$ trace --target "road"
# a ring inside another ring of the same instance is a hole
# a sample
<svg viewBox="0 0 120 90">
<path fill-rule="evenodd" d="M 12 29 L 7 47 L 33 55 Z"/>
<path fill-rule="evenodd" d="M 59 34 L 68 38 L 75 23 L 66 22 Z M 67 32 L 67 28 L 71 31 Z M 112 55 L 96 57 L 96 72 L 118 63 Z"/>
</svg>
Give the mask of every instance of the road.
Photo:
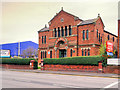
<svg viewBox="0 0 120 90">
<path fill-rule="evenodd" d="M 96 77 L 82 76 L 66 75 L 53 74 L 41 73 L 22 72 L 12 71 L 8 71 L 4 70 L 6 71 L 2 71 L 2 88 L 118 88 L 118 86 L 119 80 L 116 78 L 112 78 Z"/>
</svg>

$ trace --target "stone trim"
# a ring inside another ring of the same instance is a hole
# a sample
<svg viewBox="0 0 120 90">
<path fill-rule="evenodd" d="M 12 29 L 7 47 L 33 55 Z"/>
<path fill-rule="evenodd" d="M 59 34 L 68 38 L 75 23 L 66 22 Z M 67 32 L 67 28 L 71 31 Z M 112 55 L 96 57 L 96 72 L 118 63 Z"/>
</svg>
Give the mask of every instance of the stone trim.
<svg viewBox="0 0 120 90">
<path fill-rule="evenodd" d="M 63 38 L 68 37 L 78 36 L 76 35 L 78 34 L 73 34 L 75 35 L 63 36 Z M 58 37 L 49 37 L 49 39 L 52 39 L 61 38 L 62 36 Z"/>
</svg>

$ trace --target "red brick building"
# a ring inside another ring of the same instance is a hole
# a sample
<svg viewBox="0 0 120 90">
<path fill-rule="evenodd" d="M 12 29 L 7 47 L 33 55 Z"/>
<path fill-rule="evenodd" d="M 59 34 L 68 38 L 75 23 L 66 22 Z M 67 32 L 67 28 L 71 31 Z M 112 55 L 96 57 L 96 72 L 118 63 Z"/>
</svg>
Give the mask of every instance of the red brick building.
<svg viewBox="0 0 120 90">
<path fill-rule="evenodd" d="M 114 47 L 117 47 L 117 36 L 109 32 L 104 30 L 104 24 L 99 14 L 98 14 L 97 18 L 87 20 L 83 20 L 78 17 L 67 12 L 62 9 L 59 13 L 58 13 L 48 22 L 49 26 L 50 27 L 46 27 L 46 26 L 42 29 L 38 31 L 39 41 L 39 52 L 38 50 L 39 56 L 39 61 L 44 58 L 60 58 L 65 57 L 82 56 L 94 56 L 99 54 L 99 48 L 101 44 L 105 42 L 105 40 L 109 40 L 114 43 Z"/>
<path fill-rule="evenodd" d="M 118 58 L 120 58 L 120 20 L 118 20 Z"/>
</svg>

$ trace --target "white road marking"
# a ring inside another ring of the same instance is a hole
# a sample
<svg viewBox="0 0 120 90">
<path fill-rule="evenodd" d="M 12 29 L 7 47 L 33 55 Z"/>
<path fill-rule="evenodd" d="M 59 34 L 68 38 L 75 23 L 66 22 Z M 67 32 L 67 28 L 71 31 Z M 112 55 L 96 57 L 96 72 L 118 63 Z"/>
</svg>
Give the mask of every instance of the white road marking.
<svg viewBox="0 0 120 90">
<path fill-rule="evenodd" d="M 105 87 L 103 88 L 109 88 L 119 83 L 120 81 L 118 82 L 118 81 L 113 83 L 109 85 L 108 85 Z"/>
</svg>

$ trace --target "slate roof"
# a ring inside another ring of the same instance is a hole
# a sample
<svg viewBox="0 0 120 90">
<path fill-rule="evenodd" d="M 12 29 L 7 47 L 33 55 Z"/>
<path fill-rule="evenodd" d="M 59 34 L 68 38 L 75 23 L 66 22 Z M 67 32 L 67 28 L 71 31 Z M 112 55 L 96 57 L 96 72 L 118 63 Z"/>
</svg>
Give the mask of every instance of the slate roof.
<svg viewBox="0 0 120 90">
<path fill-rule="evenodd" d="M 103 31 L 105 32 L 112 35 L 116 37 L 118 37 L 118 36 L 109 32 L 105 30 Z"/>
<path fill-rule="evenodd" d="M 42 29 L 37 32 L 39 33 L 40 32 L 49 31 L 49 28 L 47 27 L 46 27 L 42 28 Z"/>
<path fill-rule="evenodd" d="M 84 20 L 79 23 L 78 26 L 80 25 L 84 25 L 91 24 L 95 22 L 96 22 L 97 18 L 94 19 Z"/>
</svg>

